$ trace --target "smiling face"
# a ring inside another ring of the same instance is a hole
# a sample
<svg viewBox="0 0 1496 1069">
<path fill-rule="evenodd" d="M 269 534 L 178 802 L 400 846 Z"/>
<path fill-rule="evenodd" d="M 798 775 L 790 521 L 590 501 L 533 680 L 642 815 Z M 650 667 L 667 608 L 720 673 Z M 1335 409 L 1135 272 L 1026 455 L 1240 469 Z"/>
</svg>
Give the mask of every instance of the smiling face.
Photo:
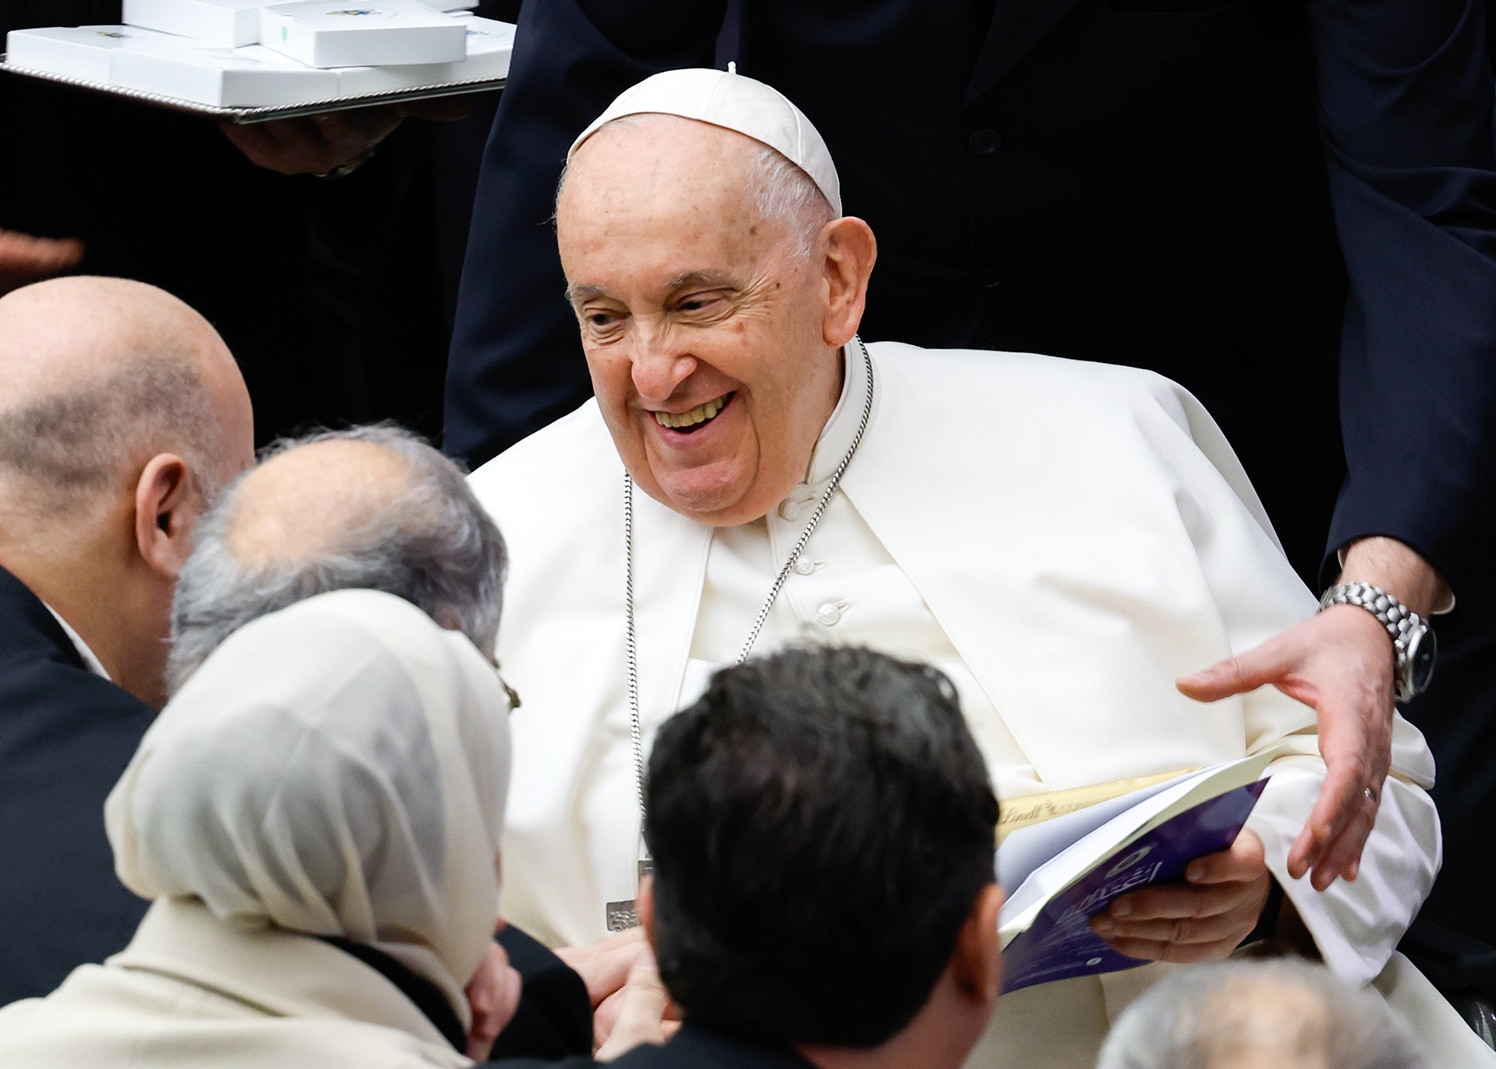
<svg viewBox="0 0 1496 1069">
<path fill-rule="evenodd" d="M 599 405 L 627 469 L 645 492 L 683 515 L 714 526 L 744 523 L 767 514 L 806 473 L 811 452 L 841 390 L 840 346 L 851 338 L 837 313 L 839 281 L 827 255 L 827 231 L 821 231 L 808 258 L 800 253 L 798 238 L 784 222 L 764 219 L 747 185 L 758 143 L 716 126 L 673 117 L 653 116 L 602 128 L 576 151 L 557 207 L 557 226 L 561 257 Z"/>
</svg>

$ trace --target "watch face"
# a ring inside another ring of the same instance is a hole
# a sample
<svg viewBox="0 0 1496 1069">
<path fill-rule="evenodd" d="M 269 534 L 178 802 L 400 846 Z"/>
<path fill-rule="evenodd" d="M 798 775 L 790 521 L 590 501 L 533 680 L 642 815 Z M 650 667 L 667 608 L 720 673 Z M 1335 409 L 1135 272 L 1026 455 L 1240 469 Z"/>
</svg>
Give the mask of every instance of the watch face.
<svg viewBox="0 0 1496 1069">
<path fill-rule="evenodd" d="M 1423 692 L 1428 686 L 1432 676 L 1436 657 L 1437 644 L 1433 630 L 1425 627 L 1421 628 L 1410 637 L 1407 652 L 1407 666 L 1408 680 L 1415 695 Z"/>
</svg>

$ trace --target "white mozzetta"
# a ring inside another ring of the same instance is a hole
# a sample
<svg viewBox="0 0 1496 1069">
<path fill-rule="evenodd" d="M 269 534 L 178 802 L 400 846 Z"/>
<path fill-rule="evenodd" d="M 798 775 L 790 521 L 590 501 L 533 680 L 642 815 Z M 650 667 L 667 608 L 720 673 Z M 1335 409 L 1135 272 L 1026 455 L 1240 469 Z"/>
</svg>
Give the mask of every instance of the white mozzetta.
<svg viewBox="0 0 1496 1069">
<path fill-rule="evenodd" d="M 1315 599 L 1289 567 L 1238 461 L 1203 408 L 1178 386 L 1145 372 L 1014 353 L 931 351 L 881 342 L 870 346 L 877 389 L 865 436 L 805 553 L 817 567 L 788 581 L 755 649 L 762 654 L 798 638 L 872 643 L 958 667 L 967 715 L 1002 793 L 1062 789 L 1228 760 L 1284 744 L 1250 826 L 1262 840 L 1268 864 L 1334 969 L 1357 983 L 1379 974 L 1432 882 L 1440 854 L 1437 816 L 1426 791 L 1433 763 L 1418 731 L 1399 717 L 1393 731 L 1393 766 L 1358 880 L 1318 893 L 1285 875 L 1285 858 L 1324 777 L 1313 711 L 1271 687 L 1204 706 L 1181 696 L 1174 678 L 1262 642 L 1315 612 Z M 635 897 L 641 842 L 625 680 L 623 467 L 594 401 L 475 471 L 471 485 L 504 530 L 513 563 L 498 654 L 526 703 L 510 720 L 518 752 L 505 843 L 504 915 L 551 943 L 584 943 L 604 936 L 605 903 Z M 729 658 L 803 518 L 725 531 L 694 523 L 636 490 L 633 539 L 641 723 L 646 747 L 664 718 L 700 692 L 693 661 Z M 1044 984 L 1003 998 L 977 1065 L 1091 1066 L 1111 1016 L 1167 967 Z M 716 627 L 722 584 L 707 580 L 726 537 L 768 540 L 741 559 L 763 562 L 758 584 L 745 579 L 747 611 Z M 952 414 L 952 398 L 980 398 L 980 414 Z M 849 604 L 834 625 L 819 623 L 819 608 Z M 814 499 L 814 485 L 793 489 L 791 502 Z"/>
</svg>

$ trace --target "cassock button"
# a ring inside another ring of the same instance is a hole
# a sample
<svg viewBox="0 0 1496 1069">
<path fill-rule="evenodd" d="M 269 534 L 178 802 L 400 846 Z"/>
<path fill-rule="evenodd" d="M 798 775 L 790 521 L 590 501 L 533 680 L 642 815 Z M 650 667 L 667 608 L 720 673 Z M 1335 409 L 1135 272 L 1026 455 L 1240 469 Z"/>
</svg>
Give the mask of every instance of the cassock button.
<svg viewBox="0 0 1496 1069">
<path fill-rule="evenodd" d="M 813 561 L 802 554 L 798 556 L 793 566 L 796 573 L 802 576 L 806 576 L 815 571 L 816 565 Z"/>
<path fill-rule="evenodd" d="M 968 148 L 974 155 L 987 156 L 994 154 L 1001 145 L 1002 139 L 998 132 L 989 128 L 980 128 L 970 134 L 968 140 Z"/>
<path fill-rule="evenodd" d="M 824 603 L 817 611 L 817 622 L 826 627 L 835 626 L 841 619 L 843 612 L 843 607 L 836 603 Z"/>
<path fill-rule="evenodd" d="M 797 503 L 791 500 L 784 500 L 778 508 L 778 512 L 781 518 L 787 521 L 794 521 L 801 515 L 801 506 Z"/>
<path fill-rule="evenodd" d="M 997 267 L 987 266 L 976 271 L 973 276 L 973 282 L 977 289 L 990 290 L 999 288 L 1007 280 L 1007 272 Z"/>
</svg>

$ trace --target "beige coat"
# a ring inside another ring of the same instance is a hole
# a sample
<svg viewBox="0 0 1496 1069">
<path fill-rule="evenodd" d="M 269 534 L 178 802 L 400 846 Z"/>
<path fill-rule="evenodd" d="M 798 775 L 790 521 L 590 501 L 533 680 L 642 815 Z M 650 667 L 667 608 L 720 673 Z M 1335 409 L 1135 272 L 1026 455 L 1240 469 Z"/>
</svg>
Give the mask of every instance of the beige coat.
<svg viewBox="0 0 1496 1069">
<path fill-rule="evenodd" d="M 473 1063 L 453 1049 L 420 1010 L 386 978 L 345 952 L 315 938 L 268 928 L 248 931 L 218 920 L 201 903 L 163 898 L 153 905 L 129 946 L 103 964 L 80 967 L 48 998 L 20 1001 L 0 1010 L 0 1066 L 4 1069 L 55 1069 L 62 1066 L 96 1069 L 187 1069 L 292 1069 L 301 1065 L 321 1069 L 460 1069 Z"/>
</svg>

